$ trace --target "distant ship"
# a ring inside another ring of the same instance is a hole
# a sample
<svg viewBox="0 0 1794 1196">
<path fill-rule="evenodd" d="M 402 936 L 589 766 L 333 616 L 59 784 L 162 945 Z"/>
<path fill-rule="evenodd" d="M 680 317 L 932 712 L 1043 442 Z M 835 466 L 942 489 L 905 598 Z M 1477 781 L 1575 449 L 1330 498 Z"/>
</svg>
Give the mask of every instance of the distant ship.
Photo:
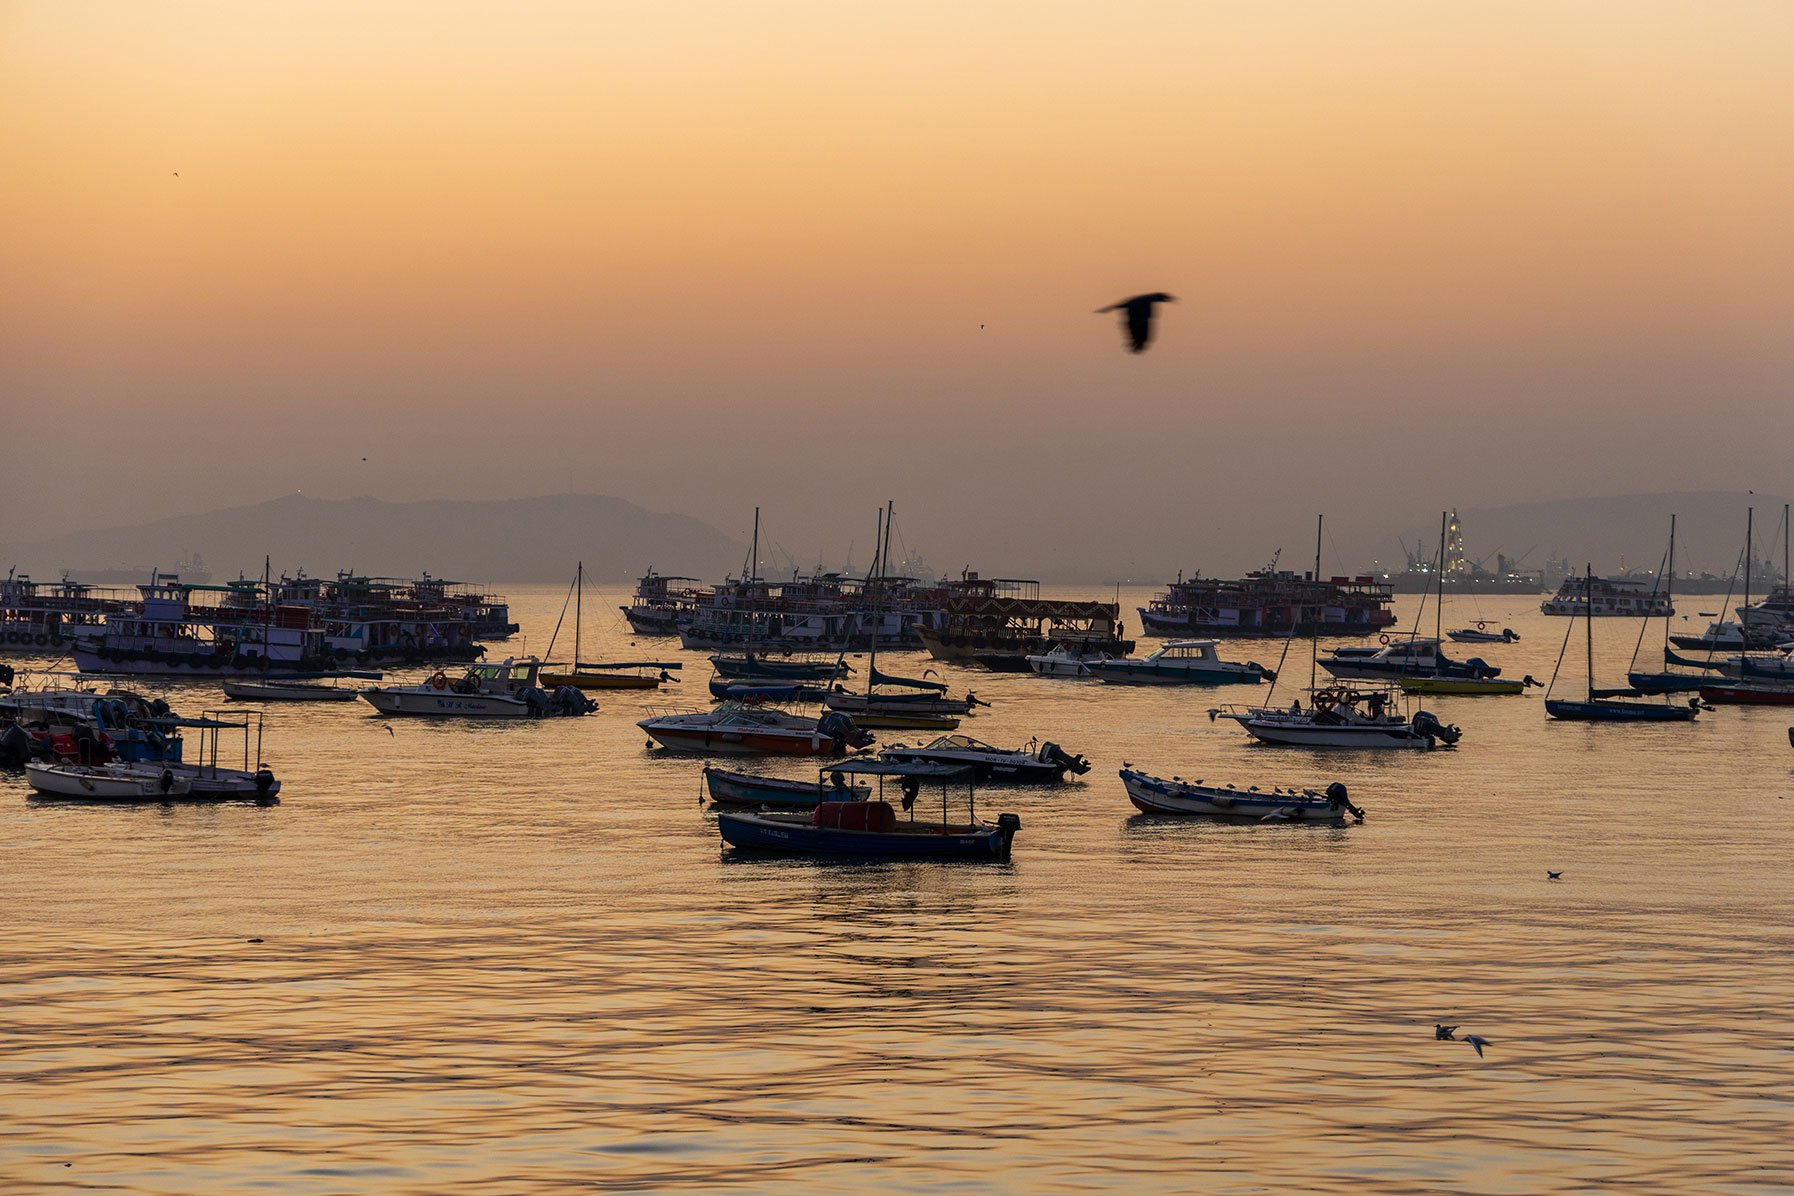
<svg viewBox="0 0 1794 1196">
<path fill-rule="evenodd" d="M 1370 576 L 1315 578 L 1313 574 L 1266 568 L 1234 580 L 1194 577 L 1173 582 L 1147 606 L 1138 608 L 1147 633 L 1169 637 L 1326 635 L 1361 636 L 1376 634 L 1395 624 L 1390 584 Z"/>
<path fill-rule="evenodd" d="M 1462 525 L 1455 510 L 1449 513 L 1446 527 L 1443 585 L 1438 574 L 1439 559 L 1435 551 L 1429 551 L 1418 541 L 1412 549 L 1403 544 L 1406 561 L 1405 571 L 1377 573 L 1377 579 L 1387 584 L 1393 593 L 1406 594 L 1447 593 L 1493 595 L 1510 594 L 1537 594 L 1545 588 L 1539 572 L 1522 572 L 1520 567 L 1529 552 L 1516 561 L 1497 551 L 1493 570 L 1468 557 L 1464 545 Z"/>
<path fill-rule="evenodd" d="M 1541 604 L 1541 609 L 1546 615 L 1576 617 L 1587 613 L 1597 617 L 1670 617 L 1675 612 L 1668 596 L 1642 580 L 1628 577 L 1612 578 L 1593 577 L 1568 577 L 1556 595 Z"/>
</svg>

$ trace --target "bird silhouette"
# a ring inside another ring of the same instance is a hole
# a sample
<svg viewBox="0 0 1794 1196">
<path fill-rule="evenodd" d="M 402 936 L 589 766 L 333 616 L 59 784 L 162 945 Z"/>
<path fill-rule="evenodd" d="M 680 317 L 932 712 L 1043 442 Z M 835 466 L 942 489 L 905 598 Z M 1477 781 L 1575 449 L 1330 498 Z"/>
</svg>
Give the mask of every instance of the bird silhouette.
<svg viewBox="0 0 1794 1196">
<path fill-rule="evenodd" d="M 177 172 L 173 172 L 173 177 L 180 177 L 178 170 Z"/>
<path fill-rule="evenodd" d="M 1458 1026 L 1449 1026 L 1441 1024 L 1435 1024 L 1435 1036 L 1436 1040 L 1455 1040 L 1455 1032 Z"/>
<path fill-rule="evenodd" d="M 1463 1041 L 1474 1048 L 1479 1057 L 1483 1057 L 1485 1045 L 1490 1045 L 1490 1040 L 1478 1035 L 1468 1035 Z"/>
<path fill-rule="evenodd" d="M 1155 307 L 1161 303 L 1176 302 L 1175 296 L 1162 292 L 1151 292 L 1128 298 L 1101 309 L 1097 309 L 1096 315 L 1120 310 L 1123 314 L 1122 327 L 1127 337 L 1130 351 L 1137 354 L 1144 351 L 1153 338 Z"/>
<path fill-rule="evenodd" d="M 389 736 L 393 736 L 396 737 L 396 733 L 390 725 L 391 724 L 382 724 L 383 728 L 388 732 Z"/>
<path fill-rule="evenodd" d="M 1547 872 L 1548 880 L 1560 880 L 1563 875 L 1563 871 L 1556 871 L 1548 870 Z"/>
</svg>

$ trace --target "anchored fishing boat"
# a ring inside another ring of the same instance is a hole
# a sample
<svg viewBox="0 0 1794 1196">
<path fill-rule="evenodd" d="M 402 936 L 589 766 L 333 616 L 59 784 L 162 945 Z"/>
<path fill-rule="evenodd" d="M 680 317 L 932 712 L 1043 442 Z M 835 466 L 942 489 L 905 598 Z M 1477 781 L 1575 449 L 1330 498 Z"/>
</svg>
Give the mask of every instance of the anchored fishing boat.
<svg viewBox="0 0 1794 1196">
<path fill-rule="evenodd" d="M 1015 749 L 998 748 L 964 734 L 949 734 L 918 747 L 897 744 L 882 750 L 879 759 L 904 764 L 926 763 L 971 768 L 977 780 L 984 782 L 1061 783 L 1067 772 L 1080 775 L 1089 771 L 1091 766 L 1084 757 L 1071 755 L 1054 743 L 1031 740 L 1025 746 Z"/>
<path fill-rule="evenodd" d="M 837 756 L 872 745 L 873 737 L 841 712 L 829 712 L 819 719 L 795 714 L 771 707 L 726 700 L 710 711 L 668 712 L 639 721 L 636 725 L 670 751 L 694 754 L 772 754 L 806 756 Z"/>
<path fill-rule="evenodd" d="M 1201 780 L 1186 782 L 1181 777 L 1159 778 L 1124 765 L 1119 774 L 1130 800 L 1140 811 L 1151 814 L 1186 815 L 1269 821 L 1341 824 L 1349 817 L 1362 823 L 1365 813 L 1350 801 L 1346 786 L 1335 781 L 1320 795 L 1311 789 L 1300 790 L 1277 788 L 1264 793 L 1255 786 L 1244 790 L 1226 786 L 1208 785 Z"/>
<path fill-rule="evenodd" d="M 1254 684 L 1275 679 L 1276 673 L 1255 662 L 1238 663 L 1220 660 L 1217 650 L 1219 641 L 1212 639 L 1173 640 L 1142 659 L 1131 658 L 1092 660 L 1087 666 L 1090 675 L 1109 683 L 1153 685 L 1192 685 L 1207 686 L 1236 683 Z"/>
<path fill-rule="evenodd" d="M 461 678 L 452 680 L 440 671 L 418 685 L 374 687 L 361 691 L 361 697 L 383 714 L 394 715 L 479 717 L 484 718 L 535 718 L 584 715 L 596 710 L 598 706 L 573 687 L 562 687 L 551 692 L 539 687 L 540 660 L 534 656 L 473 665 Z"/>
<path fill-rule="evenodd" d="M 220 684 L 226 696 L 234 700 L 269 702 L 347 702 L 356 700 L 361 693 L 358 688 L 309 682 L 291 681 L 260 681 L 237 679 L 224 679 Z"/>
<path fill-rule="evenodd" d="M 974 769 L 947 765 L 863 759 L 848 761 L 831 770 L 838 775 L 876 777 L 880 786 L 877 799 L 818 803 L 810 813 L 723 811 L 716 816 L 722 841 L 734 848 L 820 856 L 950 860 L 1007 860 L 1021 820 L 1012 813 L 1001 814 L 994 825 L 976 819 Z M 914 814 L 925 783 L 941 785 L 941 821 L 919 821 Z M 950 821 L 950 792 L 961 783 L 965 786 L 967 819 L 959 822 Z M 886 781 L 897 782 L 908 817 L 903 819 L 885 798 Z"/>
<path fill-rule="evenodd" d="M 573 672 L 543 671 L 539 677 L 544 687 L 569 687 L 579 690 L 656 690 L 662 682 L 674 680 L 670 671 L 682 669 L 681 662 L 637 661 L 606 663 L 585 662 L 581 658 L 583 622 L 583 561 L 577 563 L 576 574 L 569 596 L 575 603 Z M 547 650 L 551 657 L 561 624 L 558 620 Z M 560 618 L 565 618 L 566 606 L 564 602 Z"/>
<path fill-rule="evenodd" d="M 712 801 L 717 805 L 810 808 L 827 801 L 863 801 L 870 797 L 870 786 L 862 783 L 847 784 L 842 773 L 832 773 L 832 780 L 792 780 L 724 769 L 706 764 L 702 774 Z"/>
<path fill-rule="evenodd" d="M 1311 691 L 1311 703 L 1305 707 L 1297 699 L 1286 709 L 1257 706 L 1212 708 L 1210 718 L 1227 718 L 1239 723 L 1250 735 L 1262 742 L 1282 746 L 1359 749 L 1427 749 L 1456 746 L 1462 731 L 1421 709 L 1405 715 L 1400 691 L 1392 686 L 1365 690 L 1330 685 Z"/>
</svg>

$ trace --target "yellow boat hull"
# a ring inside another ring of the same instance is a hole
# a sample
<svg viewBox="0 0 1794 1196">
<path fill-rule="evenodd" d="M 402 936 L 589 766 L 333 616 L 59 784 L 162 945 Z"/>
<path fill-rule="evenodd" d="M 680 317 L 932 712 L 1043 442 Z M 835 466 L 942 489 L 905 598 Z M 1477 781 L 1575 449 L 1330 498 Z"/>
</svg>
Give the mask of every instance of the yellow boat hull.
<svg viewBox="0 0 1794 1196">
<path fill-rule="evenodd" d="M 1398 679 L 1403 692 L 1419 694 L 1473 695 L 1509 695 L 1522 693 L 1527 686 L 1523 680 L 1421 677 L 1403 677 Z"/>
</svg>

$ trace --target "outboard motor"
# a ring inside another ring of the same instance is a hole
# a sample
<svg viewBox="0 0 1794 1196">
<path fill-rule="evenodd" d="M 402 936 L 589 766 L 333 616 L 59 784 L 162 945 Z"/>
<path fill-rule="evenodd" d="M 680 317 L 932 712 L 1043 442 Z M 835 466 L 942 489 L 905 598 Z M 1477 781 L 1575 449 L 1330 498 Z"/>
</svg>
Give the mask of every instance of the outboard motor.
<svg viewBox="0 0 1794 1196">
<path fill-rule="evenodd" d="M 170 717 L 171 708 L 164 698 L 159 697 L 150 702 L 150 708 L 151 715 L 158 718 Z"/>
<path fill-rule="evenodd" d="M 1501 669 L 1490 665 L 1480 657 L 1472 657 L 1466 661 L 1466 666 L 1471 669 L 1476 677 L 1486 679 L 1492 679 L 1499 676 Z"/>
<path fill-rule="evenodd" d="M 1454 725 L 1444 724 L 1428 711 L 1420 710 L 1413 715 L 1412 725 L 1415 733 L 1427 739 L 1430 747 L 1441 741 L 1449 746 L 1457 743 L 1461 736 L 1461 730 Z"/>
<path fill-rule="evenodd" d="M 1359 822 L 1363 821 L 1365 816 L 1363 810 L 1350 801 L 1347 788 L 1343 783 L 1337 781 L 1330 784 L 1325 791 L 1325 795 L 1331 804 L 1338 808 L 1342 808 L 1353 815 L 1354 819 Z"/>
<path fill-rule="evenodd" d="M 1091 765 L 1084 757 L 1070 755 L 1055 743 L 1049 741 L 1041 746 L 1040 757 L 1045 761 L 1056 764 L 1075 774 L 1081 775 L 1090 771 Z"/>
<path fill-rule="evenodd" d="M 264 764 L 259 766 L 253 777 L 253 781 L 257 794 L 266 798 L 275 781 L 274 773 Z"/>
<path fill-rule="evenodd" d="M 831 710 L 818 720 L 817 731 L 822 737 L 832 740 L 836 753 L 845 754 L 851 737 L 855 729 L 852 719 L 843 712 Z"/>
<path fill-rule="evenodd" d="M 0 685 L 10 686 L 13 682 L 15 678 L 15 671 L 12 666 L 4 664 L 0 664 Z"/>
<path fill-rule="evenodd" d="M 1507 642 L 1516 642 L 1521 638 L 1510 628 L 1503 627 L 1501 634 Z"/>
<path fill-rule="evenodd" d="M 161 773 L 158 784 L 163 796 L 170 794 L 175 785 L 175 777 L 172 771 L 165 768 Z"/>
<path fill-rule="evenodd" d="M 533 686 L 523 690 L 519 695 L 524 701 L 530 717 L 542 717 L 546 714 L 548 706 L 548 699 L 546 693 L 539 688 Z"/>
</svg>

